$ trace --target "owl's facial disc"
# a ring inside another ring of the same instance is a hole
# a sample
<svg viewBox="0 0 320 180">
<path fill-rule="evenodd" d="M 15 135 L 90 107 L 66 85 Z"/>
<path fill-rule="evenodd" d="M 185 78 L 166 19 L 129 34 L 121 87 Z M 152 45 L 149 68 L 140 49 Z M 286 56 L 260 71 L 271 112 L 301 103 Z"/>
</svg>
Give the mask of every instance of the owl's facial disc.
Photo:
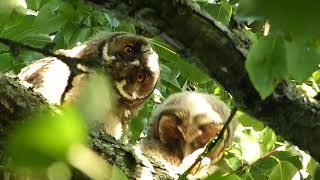
<svg viewBox="0 0 320 180">
<path fill-rule="evenodd" d="M 105 60 L 108 72 L 115 81 L 115 87 L 118 93 L 124 98 L 128 100 L 142 100 L 148 97 L 152 93 L 157 81 L 158 81 L 160 71 L 158 61 L 158 55 L 151 47 L 144 38 L 137 36 L 126 34 L 120 35 L 112 39 L 111 42 L 106 43 L 103 48 L 103 57 Z"/>
</svg>

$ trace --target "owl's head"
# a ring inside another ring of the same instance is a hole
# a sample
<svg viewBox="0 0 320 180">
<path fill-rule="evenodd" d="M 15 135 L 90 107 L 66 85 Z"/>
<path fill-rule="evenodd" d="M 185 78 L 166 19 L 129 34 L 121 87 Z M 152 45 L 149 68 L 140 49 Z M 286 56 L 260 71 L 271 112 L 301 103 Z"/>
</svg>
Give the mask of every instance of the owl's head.
<svg viewBox="0 0 320 180">
<path fill-rule="evenodd" d="M 152 118 L 151 129 L 150 127 L 148 136 L 152 136 L 157 139 L 162 143 L 167 145 L 170 150 L 175 149 L 180 149 L 178 156 L 186 157 L 196 150 L 204 147 L 209 140 L 217 135 L 229 117 L 230 109 L 221 101 L 211 95 L 192 92 L 185 92 L 172 95 L 162 104 L 156 110 Z M 226 147 L 230 145 L 235 127 L 235 122 L 232 122 L 229 126 L 224 142 L 221 147 L 216 148 L 210 155 L 214 158 L 220 159 L 223 151 Z"/>
<path fill-rule="evenodd" d="M 79 51 L 75 57 L 84 58 L 102 59 L 101 65 L 105 68 L 107 73 L 113 80 L 115 88 L 122 99 L 126 101 L 126 103 L 135 102 L 141 102 L 151 95 L 159 78 L 160 72 L 157 53 L 152 48 L 144 37 L 124 32 L 109 32 L 105 33 L 98 34 L 94 39 L 88 41 L 83 47 L 79 46 Z"/>
<path fill-rule="evenodd" d="M 101 44 L 100 49 L 101 55 L 103 58 L 106 70 L 109 75 L 113 78 L 116 91 L 117 91 L 124 100 L 131 101 L 140 101 L 144 100 L 151 95 L 154 89 L 159 78 L 160 71 L 159 66 L 157 53 L 155 52 L 146 40 L 146 39 L 140 36 L 122 32 L 118 33 L 113 33 L 102 36 L 103 38 L 99 40 Z"/>
</svg>

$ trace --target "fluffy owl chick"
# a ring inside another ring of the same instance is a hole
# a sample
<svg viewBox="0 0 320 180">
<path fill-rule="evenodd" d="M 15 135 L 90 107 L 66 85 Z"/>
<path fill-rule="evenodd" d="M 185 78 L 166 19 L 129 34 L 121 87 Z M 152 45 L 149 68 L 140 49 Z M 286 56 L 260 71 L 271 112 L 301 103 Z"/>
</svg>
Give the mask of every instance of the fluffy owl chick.
<svg viewBox="0 0 320 180">
<path fill-rule="evenodd" d="M 108 115 L 105 126 L 107 133 L 119 139 L 121 135 L 121 126 L 127 123 L 137 110 L 152 93 L 158 80 L 160 71 L 159 72 L 158 56 L 148 43 L 143 37 L 123 32 L 117 32 L 115 33 L 103 33 L 81 45 L 72 49 L 64 50 L 59 50 L 55 53 L 75 58 L 70 60 L 75 62 L 64 61 L 54 57 L 47 57 L 35 62 L 21 70 L 20 74 L 18 75 L 20 79 L 26 82 L 45 97 L 51 103 L 60 104 L 76 102 L 79 97 L 83 88 L 86 84 L 90 75 L 101 72 L 112 79 L 113 89 L 116 95 L 112 112 L 106 112 Z"/>
<path fill-rule="evenodd" d="M 151 121 L 146 137 L 142 140 L 140 147 L 143 153 L 164 162 L 165 166 L 171 168 L 176 166 L 175 173 L 181 173 L 193 163 L 191 162 L 187 162 L 192 156 L 193 160 L 197 157 L 195 154 L 199 154 L 199 148 L 203 148 L 206 143 L 213 137 L 217 135 L 230 115 L 230 110 L 226 104 L 212 95 L 193 92 L 183 92 L 171 96 L 164 101 L 163 104 L 159 105 L 153 114 L 150 121 Z M 231 145 L 236 125 L 235 120 L 232 120 L 221 143 L 205 156 L 207 156 L 192 172 L 195 177 L 203 177 L 210 173 L 216 169 L 216 164 L 222 157 L 224 150 Z"/>
</svg>

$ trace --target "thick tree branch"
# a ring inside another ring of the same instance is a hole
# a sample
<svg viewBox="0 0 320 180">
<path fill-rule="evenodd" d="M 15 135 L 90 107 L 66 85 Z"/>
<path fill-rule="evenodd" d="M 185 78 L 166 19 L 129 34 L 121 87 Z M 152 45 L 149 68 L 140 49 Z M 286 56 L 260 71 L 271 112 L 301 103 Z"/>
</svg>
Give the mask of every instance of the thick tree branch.
<svg viewBox="0 0 320 180">
<path fill-rule="evenodd" d="M 263 101 L 252 85 L 250 81 L 244 65 L 245 60 L 250 44 L 241 29 L 231 29 L 239 27 L 235 21 L 232 22 L 233 27 L 229 30 L 193 4 L 186 0 L 177 0 L 129 1 L 123 0 L 121 1 L 109 1 L 103 6 L 117 14 L 118 12 L 119 17 L 128 16 L 134 18 L 137 26 L 143 34 L 149 34 L 158 35 L 162 37 L 180 53 L 207 73 L 221 84 L 225 89 L 231 93 L 239 108 L 250 115 L 262 121 L 276 131 L 276 133 L 300 148 L 310 153 L 316 160 L 320 161 L 320 144 L 316 143 L 320 141 L 320 104 L 311 102 L 305 97 L 299 94 L 295 86 L 289 82 L 280 82 L 272 95 Z M 189 2 L 182 4 L 178 2 Z"/>
</svg>

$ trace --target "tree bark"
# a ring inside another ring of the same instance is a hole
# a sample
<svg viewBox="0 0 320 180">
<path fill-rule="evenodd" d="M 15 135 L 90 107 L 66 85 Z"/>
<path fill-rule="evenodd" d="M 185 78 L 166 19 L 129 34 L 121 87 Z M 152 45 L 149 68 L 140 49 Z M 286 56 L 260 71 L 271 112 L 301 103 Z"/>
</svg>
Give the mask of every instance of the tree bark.
<svg viewBox="0 0 320 180">
<path fill-rule="evenodd" d="M 223 26 L 213 18 L 201 9 L 190 0 L 163 0 L 141 1 L 143 0 L 129 1 L 125 0 L 115 1 L 110 1 L 106 2 L 103 6 L 120 17 L 132 19 L 141 33 L 146 34 L 159 35 L 169 43 L 181 55 L 197 66 L 221 84 L 233 97 L 237 105 L 241 110 L 263 122 L 272 128 L 276 133 L 308 153 L 319 162 L 320 160 L 320 144 L 315 142 L 320 142 L 320 106 L 318 102 L 313 102 L 299 93 L 293 83 L 287 81 L 279 82 L 274 93 L 263 101 L 251 83 L 244 65 L 247 53 L 251 43 L 246 39 L 241 25 L 232 18 L 229 29 Z"/>
</svg>

